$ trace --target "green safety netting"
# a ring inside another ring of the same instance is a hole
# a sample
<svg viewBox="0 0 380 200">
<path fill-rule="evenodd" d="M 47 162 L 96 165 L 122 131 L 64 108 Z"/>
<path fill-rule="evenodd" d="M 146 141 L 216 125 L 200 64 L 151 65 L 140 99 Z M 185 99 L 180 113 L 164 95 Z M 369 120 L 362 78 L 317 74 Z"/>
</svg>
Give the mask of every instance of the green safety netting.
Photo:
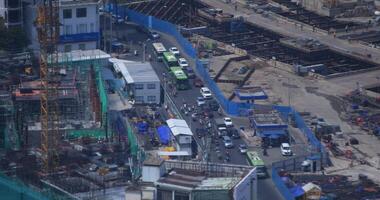
<svg viewBox="0 0 380 200">
<path fill-rule="evenodd" d="M 1 199 L 14 200 L 30 199 L 31 200 L 49 200 L 50 198 L 37 191 L 36 191 L 22 183 L 21 181 L 11 179 L 10 177 L 4 176 L 6 175 L 0 173 L 0 195 Z"/>
<path fill-rule="evenodd" d="M 77 139 L 83 137 L 88 137 L 100 139 L 104 139 L 106 135 L 104 129 L 84 129 L 80 130 L 75 130 L 69 131 L 68 136 L 69 139 Z"/>
</svg>

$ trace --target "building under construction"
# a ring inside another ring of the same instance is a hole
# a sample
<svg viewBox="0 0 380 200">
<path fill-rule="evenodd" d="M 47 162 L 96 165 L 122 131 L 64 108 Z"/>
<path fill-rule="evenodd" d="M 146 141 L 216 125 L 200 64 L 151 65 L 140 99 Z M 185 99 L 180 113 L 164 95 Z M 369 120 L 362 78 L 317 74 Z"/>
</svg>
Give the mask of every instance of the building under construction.
<svg viewBox="0 0 380 200">
<path fill-rule="evenodd" d="M 107 62 L 109 55 L 99 50 L 92 51 L 75 51 L 68 53 L 59 54 L 59 66 L 58 95 L 60 127 L 68 135 L 73 134 L 75 138 L 82 136 L 74 131 L 80 129 L 102 129 L 106 123 L 105 114 L 107 109 L 106 104 L 107 100 L 103 83 L 100 76 L 100 67 Z M 13 89 L 12 93 L 17 113 L 17 124 L 23 124 L 19 127 L 19 131 L 23 133 L 23 138 L 26 139 L 27 132 L 37 132 L 41 130 L 40 121 L 40 97 L 42 90 L 41 82 L 38 80 L 36 81 L 23 82 Z"/>
</svg>

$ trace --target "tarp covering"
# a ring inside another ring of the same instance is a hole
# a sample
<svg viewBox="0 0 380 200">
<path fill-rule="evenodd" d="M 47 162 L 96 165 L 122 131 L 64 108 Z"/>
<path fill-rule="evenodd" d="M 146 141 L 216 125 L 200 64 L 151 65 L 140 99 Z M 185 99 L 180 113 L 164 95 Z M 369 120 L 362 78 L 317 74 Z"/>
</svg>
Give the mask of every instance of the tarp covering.
<svg viewBox="0 0 380 200">
<path fill-rule="evenodd" d="M 290 187 L 290 192 L 292 193 L 294 197 L 298 197 L 303 195 L 305 192 L 301 186 L 295 185 L 297 186 L 295 186 L 291 188 Z"/>
<path fill-rule="evenodd" d="M 143 133 L 147 131 L 148 129 L 148 124 L 145 122 L 140 122 L 138 123 L 137 124 L 137 128 L 139 133 Z"/>
<path fill-rule="evenodd" d="M 169 144 L 170 138 L 170 130 L 168 126 L 163 125 L 159 127 L 158 126 L 157 130 L 160 142 L 165 145 Z"/>
</svg>

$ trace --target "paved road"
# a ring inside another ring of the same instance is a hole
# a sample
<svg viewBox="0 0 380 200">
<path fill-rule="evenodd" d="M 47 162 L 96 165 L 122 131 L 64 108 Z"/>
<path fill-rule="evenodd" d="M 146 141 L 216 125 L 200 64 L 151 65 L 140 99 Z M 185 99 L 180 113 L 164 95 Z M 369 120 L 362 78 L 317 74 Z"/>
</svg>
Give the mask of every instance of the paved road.
<svg viewBox="0 0 380 200">
<path fill-rule="evenodd" d="M 274 200 L 281 200 L 282 198 L 270 178 L 265 179 L 260 179 L 258 182 L 258 199 L 263 200 L 267 199 Z M 142 34 L 137 33 L 125 27 L 119 27 L 119 30 L 123 33 L 119 33 L 120 38 L 124 36 L 129 40 L 133 40 L 135 45 L 130 46 L 134 49 L 138 49 L 140 53 L 139 56 L 135 56 L 131 55 L 125 56 L 125 59 L 135 60 L 142 61 L 141 46 L 143 45 L 136 45 L 139 43 L 136 41 L 146 41 L 146 36 Z M 192 87 L 192 89 L 184 91 L 179 91 L 177 97 L 172 97 L 173 100 L 177 107 L 181 107 L 183 104 L 184 98 L 187 104 L 196 104 L 196 97 L 200 95 L 199 88 Z M 229 163 L 236 164 L 247 165 L 246 157 L 238 152 L 237 147 L 230 150 L 231 159 Z M 160 62 L 155 62 L 151 62 L 153 67 L 156 71 L 160 79 L 163 80 L 162 72 L 168 73 L 166 67 Z M 219 160 L 216 155 L 215 150 L 215 145 L 211 143 L 211 152 L 210 161 L 215 162 L 226 162 L 223 160 Z M 167 48 L 171 46 L 176 46 L 172 40 L 168 37 L 162 37 L 159 41 L 163 43 Z M 191 120 L 189 116 L 183 116 L 188 123 L 191 127 L 193 131 L 200 126 L 198 122 L 194 123 Z M 153 55 L 151 48 L 151 41 L 147 41 L 147 55 L 149 54 Z M 222 155 L 225 155 L 225 150 L 222 142 L 220 141 L 219 147 Z M 233 142 L 237 146 L 245 142 L 241 139 L 234 139 Z M 199 143 L 203 142 L 196 137 L 195 138 Z M 218 114 L 214 113 L 216 117 L 219 117 Z M 189 60 L 189 61 L 191 65 L 191 60 Z"/>
</svg>

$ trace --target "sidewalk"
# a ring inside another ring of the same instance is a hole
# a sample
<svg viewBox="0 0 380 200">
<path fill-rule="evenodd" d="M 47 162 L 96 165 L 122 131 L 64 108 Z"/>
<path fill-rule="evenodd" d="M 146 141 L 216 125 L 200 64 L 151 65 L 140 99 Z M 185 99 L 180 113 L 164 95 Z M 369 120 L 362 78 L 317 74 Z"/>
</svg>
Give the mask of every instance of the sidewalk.
<svg viewBox="0 0 380 200">
<path fill-rule="evenodd" d="M 277 18 L 275 16 L 268 13 L 267 17 L 262 16 L 261 14 L 256 14 L 251 10 L 241 7 L 244 5 L 239 5 L 237 11 L 235 11 L 234 4 L 227 4 L 219 0 L 202 0 L 202 2 L 214 7 L 220 8 L 224 10 L 224 12 L 233 14 L 237 17 L 242 16 L 248 22 L 269 30 L 273 31 L 282 35 L 295 38 L 295 37 L 302 38 L 306 38 L 304 37 L 315 39 L 328 46 L 332 49 L 342 53 L 351 55 L 360 59 L 366 59 L 378 64 L 380 64 L 380 51 L 377 49 L 357 43 L 349 43 L 348 41 L 336 38 L 332 35 L 327 35 L 323 32 L 314 32 L 307 26 L 303 26 L 302 31 L 298 21 L 297 25 L 296 23 Z M 367 57 L 370 53 L 371 58 Z"/>
</svg>

